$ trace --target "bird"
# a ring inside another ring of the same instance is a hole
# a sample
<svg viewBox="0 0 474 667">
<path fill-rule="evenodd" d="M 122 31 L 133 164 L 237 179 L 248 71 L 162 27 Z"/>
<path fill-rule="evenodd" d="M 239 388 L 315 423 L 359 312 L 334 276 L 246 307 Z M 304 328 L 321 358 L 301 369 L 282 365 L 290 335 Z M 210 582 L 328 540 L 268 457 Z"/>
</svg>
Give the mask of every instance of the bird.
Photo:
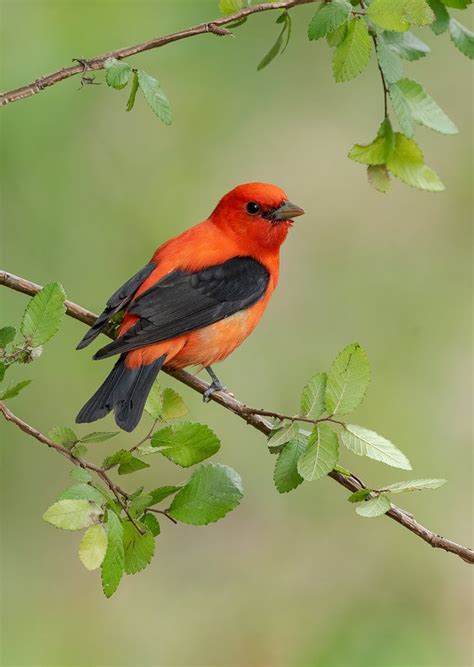
<svg viewBox="0 0 474 667">
<path fill-rule="evenodd" d="M 212 381 L 204 395 L 207 402 L 213 393 L 226 390 L 212 368 L 213 364 L 224 359 L 238 347 L 252 332 L 260 320 L 278 283 L 280 248 L 293 224 L 293 218 L 305 214 L 304 210 L 290 201 L 285 191 L 274 185 L 256 182 L 239 185 L 223 196 L 208 218 L 164 243 L 157 249 L 148 263 L 128 280 L 109 298 L 104 309 L 76 348 L 83 349 L 110 325 L 111 319 L 123 315 L 116 338 L 95 353 L 93 359 L 105 359 L 119 354 L 118 359 L 104 382 L 78 413 L 76 423 L 89 423 L 104 417 L 113 410 L 118 427 L 130 433 L 139 423 L 151 388 L 161 368 L 179 369 L 192 366 L 207 370 Z"/>
</svg>

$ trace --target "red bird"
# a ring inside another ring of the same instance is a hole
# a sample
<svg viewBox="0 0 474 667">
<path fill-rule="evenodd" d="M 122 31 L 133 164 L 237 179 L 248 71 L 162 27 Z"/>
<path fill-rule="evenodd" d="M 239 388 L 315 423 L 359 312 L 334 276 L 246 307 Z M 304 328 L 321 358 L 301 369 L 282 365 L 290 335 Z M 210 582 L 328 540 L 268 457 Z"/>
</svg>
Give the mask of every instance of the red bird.
<svg viewBox="0 0 474 667">
<path fill-rule="evenodd" d="M 224 196 L 208 219 L 163 244 L 155 252 L 150 262 L 113 294 L 104 310 L 76 348 L 85 348 L 107 327 L 111 318 L 121 311 L 125 313 L 116 339 L 98 351 L 93 359 L 101 359 L 120 354 L 119 359 L 102 385 L 81 410 L 75 421 L 79 423 L 96 421 L 114 410 L 117 426 L 131 432 L 140 420 L 148 394 L 157 375 L 162 367 L 177 369 L 192 365 L 205 367 L 213 381 L 203 399 L 208 400 L 212 392 L 225 390 L 210 366 L 216 362 L 224 359 L 248 337 L 258 323 L 278 282 L 279 270 L 279 249 L 286 237 L 293 218 L 303 214 L 304 210 L 289 201 L 285 192 L 276 186 L 260 183 L 251 183 L 238 186 Z"/>
</svg>

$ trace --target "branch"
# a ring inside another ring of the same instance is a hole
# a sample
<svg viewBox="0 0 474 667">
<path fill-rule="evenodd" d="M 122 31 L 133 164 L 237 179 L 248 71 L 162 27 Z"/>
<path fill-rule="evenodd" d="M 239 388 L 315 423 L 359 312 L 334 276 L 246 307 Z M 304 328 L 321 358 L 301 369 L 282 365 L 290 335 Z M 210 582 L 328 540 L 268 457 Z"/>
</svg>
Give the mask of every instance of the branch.
<svg viewBox="0 0 474 667">
<path fill-rule="evenodd" d="M 391 508 L 385 515 L 422 539 L 434 548 L 438 548 L 457 555 L 467 563 L 474 564 L 474 551 L 469 548 L 438 535 L 421 524 L 410 514 L 402 509 L 392 504 Z M 48 438 L 12 414 L 4 404 L 0 403 L 0 410 L 7 420 L 14 422 L 24 432 L 56 450 L 76 465 L 87 468 L 99 474 L 113 492 L 113 488 L 126 499 L 126 493 L 115 485 L 102 468 L 75 456 L 64 447 L 53 442 Z M 239 417 L 254 428 L 268 436 L 272 430 L 272 425 L 258 413 L 266 411 L 253 410 L 225 392 L 214 392 L 209 398 Z M 34 295 L 41 289 L 39 285 L 4 271 L 0 271 L 0 284 L 20 292 L 30 295 Z M 164 368 L 163 371 L 202 395 L 210 386 L 199 378 L 183 370 L 176 371 Z M 334 469 L 327 475 L 351 492 L 367 488 L 362 481 L 352 473 L 346 475 Z M 65 301 L 67 315 L 72 317 L 90 326 L 95 321 L 97 316 L 93 313 L 70 301 Z"/>
<path fill-rule="evenodd" d="M 288 9 L 298 5 L 313 3 L 320 0 L 283 0 L 281 1 L 254 5 L 212 21 L 199 24 L 184 30 L 161 37 L 155 38 L 130 47 L 125 47 L 96 56 L 88 60 L 80 59 L 73 59 L 78 63 L 70 67 L 60 69 L 48 75 L 41 76 L 31 83 L 10 91 L 5 92 L 0 94 L 0 105 L 4 106 L 12 102 L 35 95 L 43 90 L 64 80 L 79 74 L 83 74 L 87 71 L 97 71 L 105 68 L 105 61 L 110 58 L 123 59 L 150 50 L 155 49 L 180 40 L 202 34 L 210 33 L 220 36 L 232 35 L 233 33 L 224 26 L 256 13 L 280 9 Z"/>
</svg>

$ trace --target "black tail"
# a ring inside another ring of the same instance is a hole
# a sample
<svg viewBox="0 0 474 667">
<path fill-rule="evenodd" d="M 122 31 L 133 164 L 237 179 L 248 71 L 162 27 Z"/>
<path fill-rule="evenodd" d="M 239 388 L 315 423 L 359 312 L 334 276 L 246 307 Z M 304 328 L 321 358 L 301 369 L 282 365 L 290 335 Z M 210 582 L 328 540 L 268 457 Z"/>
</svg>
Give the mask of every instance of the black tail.
<svg viewBox="0 0 474 667">
<path fill-rule="evenodd" d="M 142 415 L 146 400 L 155 379 L 166 359 L 166 355 L 163 355 L 150 364 L 131 369 L 127 368 L 124 362 L 125 357 L 123 354 L 119 359 L 101 386 L 80 411 L 76 418 L 76 423 L 87 423 L 95 421 L 107 415 L 110 411 L 114 410 L 116 423 L 122 429 L 129 432 L 136 427 Z"/>
</svg>

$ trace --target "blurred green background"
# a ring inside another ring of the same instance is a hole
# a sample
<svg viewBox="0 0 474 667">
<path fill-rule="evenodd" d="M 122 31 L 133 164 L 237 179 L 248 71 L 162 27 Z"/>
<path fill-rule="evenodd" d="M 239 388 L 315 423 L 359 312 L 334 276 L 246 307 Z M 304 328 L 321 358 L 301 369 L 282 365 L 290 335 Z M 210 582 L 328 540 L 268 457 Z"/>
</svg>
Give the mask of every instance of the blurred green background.
<svg viewBox="0 0 474 667">
<path fill-rule="evenodd" d="M 305 29 L 314 7 L 294 9 L 295 34 L 287 53 L 259 74 L 255 66 L 276 37 L 275 14 L 255 16 L 231 38 L 201 36 L 135 57 L 132 62 L 158 77 L 171 101 L 175 118 L 171 128 L 162 125 L 140 97 L 132 114 L 123 112 L 127 93 L 92 85 L 78 92 L 78 77 L 2 110 L 2 264 L 8 270 L 38 282 L 61 281 L 70 299 L 97 311 L 115 288 L 146 262 L 158 244 L 207 216 L 221 195 L 238 183 L 257 180 L 279 184 L 308 214 L 297 221 L 283 249 L 281 284 L 261 325 L 244 346 L 218 368 L 219 374 L 240 399 L 252 405 L 296 411 L 300 388 L 315 370 L 325 369 L 338 351 L 357 339 L 367 350 L 374 375 L 368 398 L 353 420 L 388 436 L 408 454 L 415 470 L 412 475 L 344 453 L 342 462 L 375 485 L 412 477 L 446 477 L 450 482 L 442 490 L 402 496 L 401 503 L 429 527 L 460 542 L 471 544 L 470 334 L 472 146 L 469 61 L 443 36 L 435 39 L 428 28 L 418 33 L 435 49 L 429 58 L 406 66 L 408 75 L 421 81 L 461 129 L 459 135 L 447 138 L 424 129 L 417 132 L 427 163 L 438 171 L 448 190 L 435 196 L 396 183 L 387 197 L 368 188 L 363 168 L 345 158 L 352 143 L 371 141 L 381 119 L 382 97 L 375 63 L 355 82 L 337 85 L 332 81 L 329 48 L 306 41 Z M 272 484 L 273 461 L 260 435 L 215 405 L 205 405 L 189 390 L 180 387 L 195 420 L 207 421 L 223 439 L 217 459 L 238 469 L 247 490 L 241 507 L 224 520 L 207 528 L 164 525 L 155 560 L 145 573 L 125 579 L 113 599 L 103 598 L 98 575 L 86 572 L 75 555 L 80 535 L 52 529 L 40 517 L 68 482 L 68 463 L 2 422 L 2 665 L 40 667 L 125 666 L 136 667 L 463 667 L 471 664 L 469 567 L 450 554 L 440 553 L 387 519 L 366 520 L 356 516 L 345 491 L 329 479 L 304 485 L 288 495 L 278 495 Z M 1 89 L 13 88 L 70 62 L 71 57 L 87 57 L 213 18 L 218 14 L 215 0 L 94 1 L 4 0 Z M 20 416 L 46 432 L 53 424 L 72 425 L 77 410 L 105 376 L 110 363 L 92 363 L 90 352 L 74 352 L 85 327 L 69 318 L 37 364 L 13 369 L 14 378 L 32 377 L 35 382 L 10 404 Z M 136 478 L 152 486 L 184 479 L 188 474 L 160 459 Z M 26 297 L 2 289 L 2 324 L 16 324 L 26 304 Z M 97 445 L 97 461 L 114 446 Z M 469 25 L 469 11 L 458 18 Z M 99 428 L 114 428 L 109 418 Z"/>
</svg>

